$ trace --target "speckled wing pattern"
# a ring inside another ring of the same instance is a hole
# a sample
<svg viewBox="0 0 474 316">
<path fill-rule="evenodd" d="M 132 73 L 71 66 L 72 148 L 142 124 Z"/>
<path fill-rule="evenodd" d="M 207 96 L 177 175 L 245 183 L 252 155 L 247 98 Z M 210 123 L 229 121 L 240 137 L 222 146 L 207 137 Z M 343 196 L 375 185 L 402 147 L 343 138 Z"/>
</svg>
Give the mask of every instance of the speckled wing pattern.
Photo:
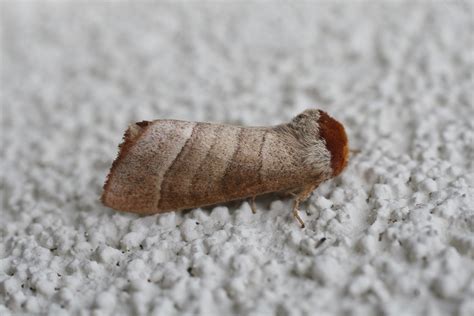
<svg viewBox="0 0 474 316">
<path fill-rule="evenodd" d="M 299 185 L 288 180 L 297 168 L 300 158 L 295 150 L 282 142 L 278 133 L 271 127 L 244 127 L 207 123 L 197 123 L 181 122 L 178 124 L 193 124 L 191 135 L 186 141 L 165 173 L 160 186 L 160 198 L 157 204 L 159 210 L 179 209 L 217 203 L 275 191 L 279 191 L 292 188 Z M 160 129 L 160 125 L 166 121 L 153 121 L 154 128 Z"/>
</svg>

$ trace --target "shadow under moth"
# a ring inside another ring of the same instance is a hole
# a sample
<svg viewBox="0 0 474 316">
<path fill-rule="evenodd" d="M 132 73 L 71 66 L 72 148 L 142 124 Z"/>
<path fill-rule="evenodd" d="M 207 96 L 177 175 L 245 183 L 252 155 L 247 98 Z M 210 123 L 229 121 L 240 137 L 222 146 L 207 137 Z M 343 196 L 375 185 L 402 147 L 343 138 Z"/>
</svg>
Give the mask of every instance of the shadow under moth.
<svg viewBox="0 0 474 316">
<path fill-rule="evenodd" d="M 347 164 L 349 155 L 348 140 L 343 126 L 322 110 L 309 109 L 293 118 L 289 123 L 267 127 L 245 127 L 213 123 L 167 120 L 143 121 L 130 125 L 124 136 L 117 159 L 113 163 L 105 183 L 101 200 L 103 204 L 114 209 L 142 214 L 152 214 L 199 207 L 248 198 L 252 198 L 251 209 L 255 212 L 255 197 L 261 195 L 274 192 L 288 192 L 295 196 L 292 213 L 303 228 L 304 223 L 299 215 L 299 206 L 320 183 L 340 174 Z"/>
</svg>

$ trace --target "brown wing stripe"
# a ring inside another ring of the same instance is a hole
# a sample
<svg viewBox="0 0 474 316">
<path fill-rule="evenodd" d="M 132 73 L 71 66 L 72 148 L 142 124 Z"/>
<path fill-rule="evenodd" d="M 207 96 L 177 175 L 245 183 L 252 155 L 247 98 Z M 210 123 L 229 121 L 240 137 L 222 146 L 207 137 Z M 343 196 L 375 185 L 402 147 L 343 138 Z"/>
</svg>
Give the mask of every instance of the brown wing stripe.
<svg viewBox="0 0 474 316">
<path fill-rule="evenodd" d="M 167 184 L 168 177 L 169 173 L 173 170 L 177 161 L 179 161 L 183 154 L 186 148 L 188 148 L 193 139 L 197 128 L 200 124 L 198 123 L 193 126 L 192 131 L 190 137 L 189 137 L 181 148 L 179 152 L 174 159 L 167 170 L 166 171 L 163 177 L 163 181 L 160 186 L 159 191 L 160 189 L 160 195 L 159 193 L 160 198 L 158 201 L 157 206 L 157 210 L 158 208 L 159 210 L 163 200 L 163 189 Z"/>
<path fill-rule="evenodd" d="M 263 167 L 263 149 L 265 144 L 266 138 L 268 131 L 265 131 L 262 137 L 262 139 L 258 154 L 259 165 L 257 169 L 258 180 L 260 184 L 261 183 L 262 183 L 263 178 L 261 172 L 261 171 Z"/>
</svg>

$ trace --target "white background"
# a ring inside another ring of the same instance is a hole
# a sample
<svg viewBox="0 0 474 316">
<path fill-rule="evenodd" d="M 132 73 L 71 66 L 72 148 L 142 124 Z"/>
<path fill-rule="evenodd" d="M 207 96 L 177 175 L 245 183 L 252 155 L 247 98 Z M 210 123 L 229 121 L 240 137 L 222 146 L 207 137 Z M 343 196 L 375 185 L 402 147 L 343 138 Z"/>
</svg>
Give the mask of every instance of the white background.
<svg viewBox="0 0 474 316">
<path fill-rule="evenodd" d="M 147 2 L 83 2 L 5 1 L 1 3 L 1 126 L 0 313 L 87 313 L 108 314 L 297 315 L 353 313 L 357 315 L 474 314 L 474 280 L 473 89 L 473 7 L 461 1 L 413 2 L 298 2 L 294 5 L 249 2 L 158 4 Z M 145 217 L 116 212 L 98 203 L 101 188 L 126 126 L 133 121 L 169 118 L 248 125 L 282 124 L 309 106 L 324 109 L 346 126 L 352 148 L 360 150 L 341 176 L 320 186 L 302 209 L 307 228 L 302 230 L 290 216 L 291 200 L 258 199 L 258 213 L 253 216 L 247 203 Z"/>
</svg>

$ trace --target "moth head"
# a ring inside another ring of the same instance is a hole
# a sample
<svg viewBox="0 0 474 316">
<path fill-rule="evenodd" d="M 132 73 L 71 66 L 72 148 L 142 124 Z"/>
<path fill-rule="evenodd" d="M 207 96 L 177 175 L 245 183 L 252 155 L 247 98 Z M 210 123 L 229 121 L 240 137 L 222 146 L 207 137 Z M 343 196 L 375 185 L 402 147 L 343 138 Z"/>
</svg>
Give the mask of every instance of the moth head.
<svg viewBox="0 0 474 316">
<path fill-rule="evenodd" d="M 333 177 L 339 175 L 346 166 L 348 162 L 349 154 L 349 150 L 348 139 L 343 125 L 328 115 L 326 112 L 319 110 L 319 117 L 318 121 L 320 137 L 324 139 L 327 148 L 331 155 L 331 168 L 333 173 Z"/>
</svg>

